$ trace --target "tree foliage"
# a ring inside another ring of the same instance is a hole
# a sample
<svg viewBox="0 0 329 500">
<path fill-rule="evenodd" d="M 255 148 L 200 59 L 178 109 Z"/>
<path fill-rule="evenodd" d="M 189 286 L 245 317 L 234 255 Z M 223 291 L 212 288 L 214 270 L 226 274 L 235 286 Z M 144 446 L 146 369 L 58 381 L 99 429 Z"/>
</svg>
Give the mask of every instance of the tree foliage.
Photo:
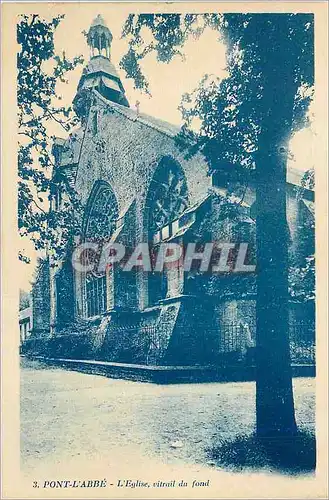
<svg viewBox="0 0 329 500">
<path fill-rule="evenodd" d="M 295 436 L 297 431 L 294 413 L 288 327 L 288 237 L 286 211 L 286 178 L 289 141 L 294 131 L 305 125 L 307 108 L 311 99 L 314 76 L 313 51 L 313 16 L 308 14 L 243 14 L 239 13 L 210 16 L 202 14 L 189 16 L 174 14 L 130 15 L 122 33 L 129 41 L 129 57 L 123 57 L 122 64 L 128 76 L 135 78 L 135 86 L 149 91 L 139 62 L 147 54 L 155 51 L 159 60 L 166 62 L 181 52 L 181 48 L 189 35 L 198 36 L 209 26 L 218 31 L 219 37 L 226 43 L 228 77 L 221 81 L 205 76 L 198 87 L 192 94 L 184 96 L 181 108 L 185 122 L 178 141 L 191 154 L 201 150 L 209 165 L 211 172 L 220 172 L 222 177 L 241 183 L 247 183 L 254 172 L 256 192 L 257 297 L 256 304 L 257 347 L 256 382 L 256 408 L 257 434 L 262 437 Z M 191 124 L 196 117 L 200 123 L 199 132 L 192 131 Z"/>
<path fill-rule="evenodd" d="M 31 294 L 21 289 L 19 291 L 19 309 L 20 311 L 27 308 L 31 306 Z"/>
<path fill-rule="evenodd" d="M 122 32 L 122 37 L 129 39 L 129 49 L 122 59 L 120 65 L 126 72 L 128 78 L 132 78 L 136 88 L 144 91 L 150 94 L 150 90 L 147 78 L 143 73 L 140 63 L 145 56 L 151 52 L 155 52 L 159 62 L 169 63 L 174 56 L 185 57 L 181 50 L 189 36 L 197 38 L 202 34 L 205 28 L 209 25 L 215 26 L 218 22 L 219 16 L 211 14 L 200 15 L 188 14 L 184 15 L 178 14 L 144 14 L 138 15 L 130 14 L 125 23 Z M 148 32 L 151 32 L 152 40 L 148 42 L 146 40 Z"/>
<path fill-rule="evenodd" d="M 227 45 L 227 78 L 220 80 L 212 75 L 205 75 L 192 93 L 183 95 L 181 108 L 184 124 L 179 138 L 184 145 L 190 143 L 189 154 L 200 150 L 208 161 L 211 171 L 229 169 L 232 176 L 232 166 L 239 167 L 255 168 L 255 159 L 258 149 L 258 136 L 267 112 L 263 102 L 263 91 L 265 86 L 274 82 L 267 82 L 268 76 L 263 63 L 265 54 L 270 58 L 271 46 L 275 58 L 275 48 L 279 43 L 289 56 L 288 66 L 291 74 L 289 85 L 295 85 L 298 90 L 295 95 L 293 128 L 289 128 L 289 135 L 307 123 L 307 109 L 313 94 L 314 71 L 313 64 L 313 16 L 306 14 L 216 14 L 158 14 L 130 15 L 125 24 L 122 35 L 129 40 L 129 50 L 120 63 L 129 78 L 133 78 L 137 88 L 150 92 L 146 77 L 142 72 L 141 61 L 148 53 L 155 52 L 159 61 L 167 62 L 176 56 L 183 57 L 182 48 L 188 37 L 197 38 L 209 27 L 217 31 L 219 38 Z M 196 117 L 200 123 L 200 128 L 196 134 L 191 127 Z M 275 82 L 280 91 L 287 82 Z"/>
<path fill-rule="evenodd" d="M 58 16 L 48 21 L 35 14 L 21 16 L 17 26 L 17 40 L 20 47 L 17 57 L 17 93 L 19 138 L 18 151 L 18 223 L 20 235 L 29 237 L 38 251 L 50 247 L 54 253 L 61 253 L 74 229 L 76 214 L 79 209 L 79 203 L 74 191 L 69 185 L 64 176 L 54 181 L 54 166 L 51 152 L 52 138 L 49 132 L 49 124 L 57 124 L 67 133 L 78 121 L 71 108 L 61 105 L 61 98 L 56 89 L 58 82 L 67 83 L 66 74 L 83 61 L 81 55 L 69 61 L 64 52 L 60 55 L 55 54 L 54 43 L 55 31 L 64 16 Z M 51 202 L 59 182 L 61 188 L 67 195 L 67 200 L 59 213 L 49 209 Z M 20 253 L 20 259 L 28 262 L 28 258 Z"/>
<path fill-rule="evenodd" d="M 150 52 L 155 52 L 159 61 L 168 62 L 174 57 L 184 57 L 183 47 L 189 36 L 197 38 L 208 28 L 216 30 L 220 39 L 227 45 L 227 77 L 221 80 L 214 75 L 204 75 L 195 91 L 183 95 L 180 107 L 184 124 L 176 140 L 189 157 L 199 151 L 203 153 L 208 162 L 210 172 L 220 171 L 222 180 L 226 174 L 228 191 L 226 199 L 222 199 L 223 209 L 227 207 L 237 216 L 238 210 L 233 206 L 239 204 L 239 194 L 242 198 L 247 182 L 254 178 L 258 149 L 258 138 L 270 110 L 264 106 L 263 97 L 264 86 L 269 84 L 264 63 L 264 52 L 269 58 L 273 47 L 271 63 L 280 65 L 280 61 L 275 61 L 275 46 L 281 44 L 288 57 L 289 73 L 286 82 L 281 80 L 270 84 L 279 92 L 288 84 L 296 89 L 292 114 L 292 127 L 289 123 L 290 110 L 281 108 L 280 113 L 287 116 L 286 142 L 281 145 L 284 150 L 291 135 L 299 129 L 310 124 L 307 110 L 313 96 L 314 73 L 313 48 L 314 25 L 313 16 L 308 14 L 238 14 L 155 14 L 129 15 L 121 35 L 129 40 L 129 50 L 120 63 L 129 78 L 134 78 L 135 87 L 151 93 L 147 79 L 142 72 L 141 62 Z M 309 255 L 304 266 L 291 266 L 289 282 L 291 297 L 314 297 L 311 274 L 314 269 L 314 255 Z M 306 188 L 314 189 L 314 170 L 310 169 L 304 176 L 301 184 Z M 194 131 L 194 120 L 198 121 L 199 129 Z M 304 280 L 305 272 L 308 278 Z"/>
<path fill-rule="evenodd" d="M 303 265 L 295 266 L 291 266 L 289 274 L 289 288 L 290 296 L 294 299 L 300 302 L 315 301 L 315 257 L 316 256 L 312 255 L 305 257 Z"/>
</svg>

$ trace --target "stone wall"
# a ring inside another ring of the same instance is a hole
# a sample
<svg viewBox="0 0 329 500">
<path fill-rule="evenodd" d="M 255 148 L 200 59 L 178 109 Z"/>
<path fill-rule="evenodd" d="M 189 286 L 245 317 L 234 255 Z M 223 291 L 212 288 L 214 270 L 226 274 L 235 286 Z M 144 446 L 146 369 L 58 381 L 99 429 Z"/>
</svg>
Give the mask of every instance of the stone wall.
<svg viewBox="0 0 329 500">
<path fill-rule="evenodd" d="M 255 342 L 255 276 L 244 278 L 232 275 L 216 281 L 211 275 L 189 279 L 174 268 L 167 273 L 168 289 L 157 304 L 150 304 L 151 283 L 149 275 L 139 269 L 134 273 L 123 272 L 116 268 L 107 271 L 107 311 L 97 318 L 86 320 L 85 277 L 80 273 L 70 272 L 63 266 L 56 274 L 61 283 L 56 287 L 54 272 L 45 263 L 40 269 L 33 293 L 35 328 L 37 336 L 48 335 L 53 327 L 53 338 L 40 349 L 64 357 L 80 356 L 85 359 L 95 359 L 119 362 L 161 365 L 194 365 L 221 364 L 219 355 L 224 352 L 244 351 L 246 346 L 253 346 Z M 193 225 L 180 241 L 184 243 L 197 240 L 238 242 L 247 240 L 254 243 L 255 224 L 253 210 L 256 190 L 248 188 L 239 216 L 242 222 L 248 221 L 248 229 L 242 234 L 229 216 L 224 216 L 216 189 L 220 188 L 221 176 L 217 176 L 218 186 L 212 186 L 206 163 L 199 154 L 188 160 L 175 144 L 176 131 L 167 124 L 106 101 L 96 93 L 84 133 L 77 134 L 77 140 L 81 141 L 75 184 L 83 204 L 87 206 L 95 187 L 100 181 L 109 183 L 115 195 L 119 216 L 114 236 L 116 242 L 133 247 L 139 242 L 148 242 L 147 200 L 150 184 L 161 159 L 170 158 L 180 164 L 186 178 L 189 210 L 188 217 L 194 220 Z M 292 252 L 297 255 L 302 253 L 299 241 L 304 223 L 308 216 L 295 189 L 289 185 L 287 189 L 287 217 L 290 230 Z M 61 329 L 57 321 L 60 315 L 56 309 L 61 302 L 68 306 L 62 315 Z M 291 313 L 300 321 L 302 311 Z M 70 316 L 72 320 L 71 326 L 64 320 Z"/>
<path fill-rule="evenodd" d="M 76 188 L 81 195 L 83 203 L 86 203 L 96 180 L 100 179 L 108 181 L 114 190 L 118 203 L 120 213 L 124 212 L 133 199 L 137 201 L 139 217 L 142 216 L 148 188 L 155 170 L 160 160 L 165 156 L 170 156 L 178 161 L 184 170 L 188 184 L 189 202 L 193 204 L 206 195 L 210 182 L 205 161 L 199 155 L 190 160 L 186 160 L 183 153 L 178 150 L 172 135 L 160 131 L 148 121 L 137 120 L 135 113 L 128 109 L 106 102 L 99 97 L 95 108 L 91 109 L 90 115 L 81 150 L 80 159 L 76 180 Z M 94 133 L 91 126 L 92 115 L 98 109 L 98 119 L 99 123 L 97 133 Z"/>
<path fill-rule="evenodd" d="M 95 105 L 91 110 L 81 148 L 80 159 L 76 179 L 76 189 L 80 193 L 83 204 L 87 204 L 94 185 L 99 180 L 107 181 L 111 186 L 115 194 L 119 210 L 119 216 L 124 219 L 125 229 L 130 227 L 130 234 L 124 233 L 125 237 L 120 236 L 116 241 L 126 243 L 145 242 L 148 238 L 146 212 L 146 200 L 149 186 L 155 171 L 161 159 L 165 157 L 169 157 L 180 163 L 186 177 L 189 204 L 193 205 L 206 196 L 210 185 L 210 179 L 205 161 L 199 155 L 187 161 L 182 153 L 176 146 L 173 133 L 159 129 L 157 125 L 146 119 L 138 118 L 132 110 L 106 102 L 100 97 L 96 97 Z M 148 306 L 148 286 L 147 279 L 137 270 L 136 276 L 137 290 L 136 299 L 138 308 L 142 309 Z M 120 304 L 124 298 L 124 291 L 117 290 Z M 93 116 L 97 113 L 97 130 L 95 130 Z M 130 209 L 134 203 L 134 210 Z"/>
</svg>

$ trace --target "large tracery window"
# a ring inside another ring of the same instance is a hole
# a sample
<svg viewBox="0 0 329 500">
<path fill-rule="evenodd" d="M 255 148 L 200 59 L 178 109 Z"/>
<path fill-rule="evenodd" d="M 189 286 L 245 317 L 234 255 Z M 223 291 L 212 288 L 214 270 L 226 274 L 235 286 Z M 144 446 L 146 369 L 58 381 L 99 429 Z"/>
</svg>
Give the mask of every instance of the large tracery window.
<svg viewBox="0 0 329 500">
<path fill-rule="evenodd" d="M 110 186 L 105 181 L 97 184 L 92 193 L 90 199 L 87 209 L 87 215 L 84 230 L 85 241 L 92 241 L 98 243 L 108 241 L 111 237 L 116 227 L 116 223 L 118 216 L 118 210 L 115 196 Z M 92 317 L 101 314 L 107 310 L 107 289 L 106 274 L 99 275 L 91 271 L 87 273 L 85 284 L 86 311 L 87 317 Z"/>
<path fill-rule="evenodd" d="M 179 164 L 172 159 L 167 157 L 162 159 L 157 168 L 149 188 L 147 204 L 149 212 L 149 218 L 148 225 L 150 234 L 153 235 L 162 229 L 162 239 L 170 236 L 170 228 L 165 227 L 171 222 L 177 218 L 185 209 L 188 203 L 187 186 L 185 176 L 183 171 Z"/>
<path fill-rule="evenodd" d="M 118 215 L 117 210 L 117 205 L 114 193 L 107 183 L 101 183 L 96 192 L 92 197 L 91 205 L 86 223 L 85 232 L 85 240 L 92 240 L 98 242 L 102 240 L 106 240 L 110 238 L 114 231 Z"/>
<path fill-rule="evenodd" d="M 188 193 L 186 180 L 184 172 L 181 167 L 176 161 L 169 157 L 165 157 L 160 162 L 156 170 L 150 185 L 147 200 L 148 226 L 148 232 L 150 240 L 155 247 L 155 252 L 159 243 L 171 237 L 174 231 L 177 219 L 188 206 Z M 168 290 L 168 277 L 166 271 L 158 272 L 154 271 L 148 274 L 148 301 L 149 305 L 154 305 L 160 300 L 165 298 Z"/>
</svg>

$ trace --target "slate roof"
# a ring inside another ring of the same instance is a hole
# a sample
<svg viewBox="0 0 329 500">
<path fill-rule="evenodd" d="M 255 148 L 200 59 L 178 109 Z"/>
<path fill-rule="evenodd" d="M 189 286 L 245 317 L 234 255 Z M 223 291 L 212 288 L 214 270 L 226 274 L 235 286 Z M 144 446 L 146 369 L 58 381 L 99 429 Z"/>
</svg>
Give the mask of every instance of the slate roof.
<svg viewBox="0 0 329 500">
<path fill-rule="evenodd" d="M 109 74 L 119 80 L 120 78 L 115 67 L 108 58 L 102 55 L 99 55 L 92 57 L 83 71 L 82 76 L 86 77 L 92 74 L 100 73 L 104 73 Z"/>
<path fill-rule="evenodd" d="M 140 123 L 172 138 L 174 138 L 180 131 L 180 127 L 165 121 L 143 113 L 139 113 L 135 110 L 110 101 L 102 96 L 100 93 L 95 90 L 93 91 L 99 100 L 107 106 L 124 116 L 128 119 L 135 122 Z M 71 171 L 69 174 L 73 179 L 75 176 L 77 164 L 79 160 L 84 131 L 80 128 L 73 132 L 65 142 L 65 146 L 63 150 L 61 166 L 72 166 Z M 301 181 L 305 172 L 289 166 L 287 173 L 287 182 L 296 186 L 301 186 Z M 110 64 L 111 64 L 107 58 L 101 57 Z"/>
<path fill-rule="evenodd" d="M 165 121 L 143 113 L 137 113 L 137 111 L 133 109 L 122 106 L 121 105 L 108 100 L 95 90 L 95 93 L 99 99 L 109 107 L 115 110 L 119 113 L 132 121 L 138 122 L 150 127 L 166 135 L 171 137 L 175 137 L 180 131 L 180 127 Z"/>
<path fill-rule="evenodd" d="M 143 124 L 152 128 L 171 137 L 175 137 L 180 131 L 180 127 L 165 121 L 143 113 L 137 113 L 137 111 L 131 108 L 127 108 L 115 103 L 111 102 L 107 100 L 96 91 L 95 90 L 95 94 L 105 103 L 110 107 L 114 109 L 125 116 L 129 119 Z M 287 172 L 287 182 L 297 186 L 301 186 L 301 182 L 305 172 L 289 166 Z"/>
</svg>

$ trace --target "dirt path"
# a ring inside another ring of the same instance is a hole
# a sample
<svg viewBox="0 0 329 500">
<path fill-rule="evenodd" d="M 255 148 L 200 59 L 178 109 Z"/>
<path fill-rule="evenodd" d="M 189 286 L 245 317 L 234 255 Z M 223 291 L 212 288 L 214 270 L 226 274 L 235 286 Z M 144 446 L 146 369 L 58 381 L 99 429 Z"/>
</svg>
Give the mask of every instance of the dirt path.
<svg viewBox="0 0 329 500">
<path fill-rule="evenodd" d="M 206 450 L 220 439 L 251 431 L 255 422 L 255 383 L 238 383 L 186 384 L 163 386 L 112 379 L 47 367 L 38 362 L 22 359 L 21 384 L 21 446 L 22 470 L 29 472 L 50 468 L 64 468 L 73 463 L 105 464 L 109 469 L 118 466 L 136 467 L 140 464 L 147 468 L 147 464 L 163 463 L 176 468 L 181 465 L 205 467 L 208 461 Z M 314 429 L 314 379 L 295 379 L 296 412 L 298 424 Z"/>
</svg>

